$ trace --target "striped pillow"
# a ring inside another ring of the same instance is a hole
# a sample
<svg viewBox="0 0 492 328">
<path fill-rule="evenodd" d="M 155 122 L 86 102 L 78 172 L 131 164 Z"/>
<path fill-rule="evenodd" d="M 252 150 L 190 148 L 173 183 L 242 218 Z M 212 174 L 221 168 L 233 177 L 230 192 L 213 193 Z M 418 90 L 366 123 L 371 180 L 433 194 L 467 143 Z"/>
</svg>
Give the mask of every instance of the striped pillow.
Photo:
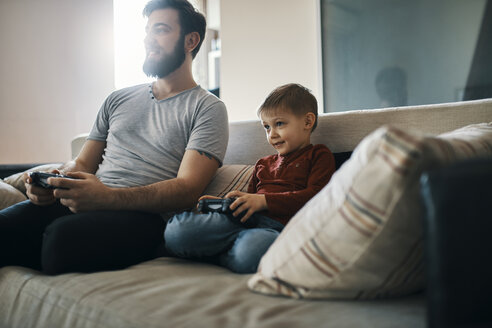
<svg viewBox="0 0 492 328">
<path fill-rule="evenodd" d="M 334 174 L 330 183 L 303 207 L 290 222 L 261 260 L 258 272 L 248 280 L 248 287 L 253 291 L 274 295 L 284 295 L 296 298 L 324 298 L 369 299 L 408 294 L 422 289 L 424 285 L 421 204 L 419 197 L 419 178 L 423 170 L 440 167 L 462 159 L 485 156 L 492 157 L 492 123 L 469 126 L 437 137 L 406 132 L 394 127 L 384 127 L 377 130 L 363 140 L 355 150 L 351 158 Z"/>
<path fill-rule="evenodd" d="M 203 194 L 206 195 L 210 195 L 219 197 L 223 197 L 229 192 L 233 190 L 239 190 L 247 193 L 249 182 L 253 171 L 254 165 L 243 165 L 237 164 L 235 165 L 225 165 L 218 169 L 216 174 L 213 179 L 207 187 Z"/>
</svg>

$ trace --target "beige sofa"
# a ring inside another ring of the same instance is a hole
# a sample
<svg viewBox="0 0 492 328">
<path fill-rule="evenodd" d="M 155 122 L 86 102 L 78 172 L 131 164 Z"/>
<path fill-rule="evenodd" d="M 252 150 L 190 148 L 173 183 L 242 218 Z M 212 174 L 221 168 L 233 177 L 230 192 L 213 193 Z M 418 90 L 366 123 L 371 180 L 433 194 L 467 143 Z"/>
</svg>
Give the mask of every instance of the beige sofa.
<svg viewBox="0 0 492 328">
<path fill-rule="evenodd" d="M 426 323 L 426 310 L 425 293 L 421 291 L 407 296 L 375 300 L 315 300 L 268 296 L 248 290 L 248 282 L 253 275 L 239 275 L 217 266 L 168 257 L 162 257 L 119 271 L 85 274 L 75 273 L 56 276 L 46 276 L 38 272 L 20 267 L 5 267 L 0 269 L 0 327 L 112 327 L 116 328 L 133 327 L 369 327 L 424 327 Z M 382 125 L 391 124 L 406 130 L 427 132 L 434 135 L 453 130 L 469 124 L 492 121 L 492 99 L 477 101 L 375 110 L 365 110 L 321 115 L 312 142 L 325 144 L 335 153 L 352 152 L 363 138 Z M 271 147 L 267 144 L 262 127 L 256 120 L 230 123 L 230 139 L 224 165 L 206 192 L 220 194 L 224 192 L 224 185 L 230 185 L 232 176 L 236 188 L 243 188 L 247 182 L 247 176 L 240 178 L 238 172 L 245 172 L 258 158 L 272 153 Z M 78 152 L 83 136 L 79 136 L 72 144 L 74 154 Z"/>
</svg>

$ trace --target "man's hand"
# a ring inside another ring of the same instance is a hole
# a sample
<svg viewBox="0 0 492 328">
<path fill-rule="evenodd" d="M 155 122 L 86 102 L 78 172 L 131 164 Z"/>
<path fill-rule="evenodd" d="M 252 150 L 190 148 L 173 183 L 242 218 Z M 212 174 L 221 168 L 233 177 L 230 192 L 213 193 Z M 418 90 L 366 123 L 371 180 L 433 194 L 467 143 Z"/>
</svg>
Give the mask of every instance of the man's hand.
<svg viewBox="0 0 492 328">
<path fill-rule="evenodd" d="M 265 195 L 261 194 L 255 194 L 247 193 L 235 190 L 228 193 L 224 198 L 236 197 L 236 200 L 230 205 L 230 209 L 233 211 L 233 215 L 237 216 L 246 210 L 248 212 L 241 218 L 241 222 L 245 222 L 256 212 L 269 209 L 268 208 L 266 200 Z"/>
<path fill-rule="evenodd" d="M 28 173 L 23 173 L 22 180 L 24 181 L 26 189 L 26 194 L 31 202 L 37 205 L 42 206 L 46 206 L 55 203 L 56 199 L 53 194 L 53 189 L 49 189 L 38 186 L 34 184 L 32 179 Z M 49 173 L 59 173 L 59 170 L 54 170 Z"/>
<path fill-rule="evenodd" d="M 111 207 L 111 189 L 103 184 L 95 175 L 83 172 L 68 172 L 66 175 L 75 179 L 55 178 L 49 178 L 47 182 L 56 188 L 53 193 L 54 197 L 60 199 L 60 203 L 68 207 L 73 213 L 92 210 L 99 210 Z"/>
</svg>

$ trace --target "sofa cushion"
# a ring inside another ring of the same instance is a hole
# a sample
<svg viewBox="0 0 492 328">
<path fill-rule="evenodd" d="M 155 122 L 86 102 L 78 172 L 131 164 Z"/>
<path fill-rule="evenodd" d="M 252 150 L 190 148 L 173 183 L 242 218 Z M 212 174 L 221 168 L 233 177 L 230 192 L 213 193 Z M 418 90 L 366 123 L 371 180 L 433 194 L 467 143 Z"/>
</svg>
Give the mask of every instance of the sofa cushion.
<svg viewBox="0 0 492 328">
<path fill-rule="evenodd" d="M 27 192 L 26 191 L 25 185 L 22 179 L 22 175 L 26 172 L 31 172 L 38 171 L 49 172 L 55 169 L 57 169 L 61 166 L 60 162 L 55 164 L 45 164 L 37 166 L 30 168 L 27 170 L 9 176 L 4 179 L 4 182 L 8 183 L 10 185 L 23 193 Z"/>
<path fill-rule="evenodd" d="M 388 126 L 378 129 L 363 140 L 346 163 L 333 176 L 329 184 L 322 190 L 297 213 L 262 259 L 257 273 L 249 280 L 248 285 L 251 290 L 271 295 L 285 295 L 298 298 L 336 298 L 367 299 L 408 294 L 423 288 L 422 239 L 422 207 L 419 197 L 419 177 L 424 169 L 441 167 L 461 159 L 485 156 L 492 157 L 492 124 L 477 124 L 435 137 L 406 132 L 395 127 Z"/>
<path fill-rule="evenodd" d="M 212 180 L 207 187 L 203 194 L 206 195 L 210 195 L 219 197 L 223 197 L 229 192 L 233 190 L 237 190 L 246 192 L 248 188 L 249 182 L 253 171 L 254 165 L 241 165 L 237 164 L 235 165 L 225 165 L 218 169 L 216 174 Z"/>
<path fill-rule="evenodd" d="M 3 209 L 10 206 L 27 199 L 25 195 L 21 192 L 15 188 L 8 184 L 0 180 L 0 209 Z"/>
</svg>

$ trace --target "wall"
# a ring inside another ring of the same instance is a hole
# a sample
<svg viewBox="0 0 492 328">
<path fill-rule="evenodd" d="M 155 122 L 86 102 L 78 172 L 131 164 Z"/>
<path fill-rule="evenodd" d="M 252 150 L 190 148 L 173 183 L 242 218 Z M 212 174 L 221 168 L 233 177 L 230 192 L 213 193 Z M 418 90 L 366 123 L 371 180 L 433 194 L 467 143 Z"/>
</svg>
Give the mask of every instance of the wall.
<svg viewBox="0 0 492 328">
<path fill-rule="evenodd" d="M 70 158 L 69 140 L 75 135 L 90 130 L 95 117 L 104 99 L 113 88 L 114 84 L 113 51 L 113 17 L 112 0 L 87 0 L 83 1 L 67 0 L 1 0 L 0 6 L 0 163 L 64 162 Z"/>
<path fill-rule="evenodd" d="M 88 0 L 84 1 L 64 0 L 1 0 L 0 5 L 0 142 L 0 163 L 64 162 L 70 158 L 69 140 L 76 134 L 89 131 L 103 100 L 114 87 L 113 31 L 112 0 Z M 272 89 L 282 84 L 293 82 L 301 83 L 312 90 L 322 109 L 319 35 L 318 0 L 254 0 L 250 1 L 220 0 L 222 49 L 221 68 L 221 97 L 228 107 L 230 120 L 256 119 L 256 109 Z"/>
<path fill-rule="evenodd" d="M 247 1 L 235 0 L 222 0 L 220 9 L 221 15 L 221 39 L 222 46 L 221 69 L 221 97 L 225 102 L 229 112 L 229 120 L 234 121 L 248 119 L 257 119 L 255 111 L 271 90 L 280 85 L 292 82 L 300 83 L 311 89 L 318 100 L 322 109 L 321 94 L 322 96 L 319 39 L 318 0 L 251 0 Z"/>
</svg>

